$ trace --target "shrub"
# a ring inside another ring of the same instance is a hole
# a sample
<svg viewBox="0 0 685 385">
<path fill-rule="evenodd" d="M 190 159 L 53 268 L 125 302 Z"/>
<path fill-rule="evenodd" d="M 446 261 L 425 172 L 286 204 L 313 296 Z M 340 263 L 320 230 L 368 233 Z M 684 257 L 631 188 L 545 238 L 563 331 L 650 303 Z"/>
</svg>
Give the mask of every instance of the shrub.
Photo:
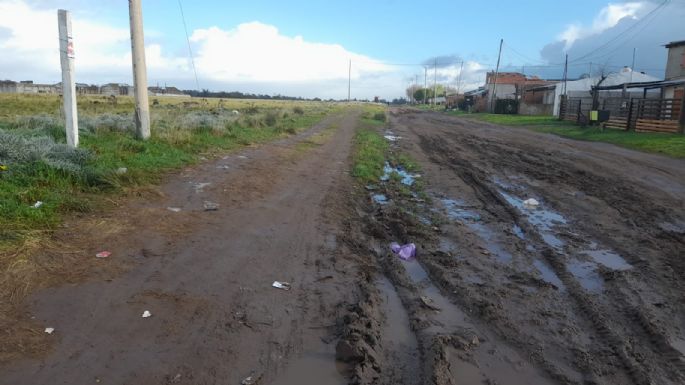
<svg viewBox="0 0 685 385">
<path fill-rule="evenodd" d="M 92 157 L 91 153 L 87 150 L 81 149 L 74 149 L 62 143 L 56 143 L 54 139 L 48 136 L 36 137 L 25 137 L 12 132 L 0 130 L 0 163 L 9 165 L 10 171 L 15 167 L 35 163 L 42 163 L 50 168 L 60 170 L 74 175 L 81 176 L 85 174 L 84 166 Z"/>
<path fill-rule="evenodd" d="M 386 114 L 383 112 L 378 112 L 373 115 L 373 119 L 378 121 L 385 122 L 386 120 Z"/>
<path fill-rule="evenodd" d="M 264 121 L 267 126 L 271 127 L 275 126 L 279 118 L 279 113 L 275 111 L 271 111 L 267 112 L 264 118 Z"/>
<path fill-rule="evenodd" d="M 295 106 L 293 109 L 293 113 L 297 114 L 298 115 L 302 115 L 304 114 L 304 110 L 303 108 L 299 106 Z"/>
</svg>

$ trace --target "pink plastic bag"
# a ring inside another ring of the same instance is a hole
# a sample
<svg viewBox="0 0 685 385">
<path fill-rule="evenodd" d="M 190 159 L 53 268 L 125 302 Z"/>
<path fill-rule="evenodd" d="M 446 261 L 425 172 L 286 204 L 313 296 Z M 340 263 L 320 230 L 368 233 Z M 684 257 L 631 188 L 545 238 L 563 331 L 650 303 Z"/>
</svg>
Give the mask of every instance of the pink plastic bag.
<svg viewBox="0 0 685 385">
<path fill-rule="evenodd" d="M 403 260 L 408 260 L 416 256 L 416 247 L 414 243 L 410 243 L 405 245 L 400 245 L 394 241 L 390 246 L 391 250 L 396 254 Z"/>
</svg>

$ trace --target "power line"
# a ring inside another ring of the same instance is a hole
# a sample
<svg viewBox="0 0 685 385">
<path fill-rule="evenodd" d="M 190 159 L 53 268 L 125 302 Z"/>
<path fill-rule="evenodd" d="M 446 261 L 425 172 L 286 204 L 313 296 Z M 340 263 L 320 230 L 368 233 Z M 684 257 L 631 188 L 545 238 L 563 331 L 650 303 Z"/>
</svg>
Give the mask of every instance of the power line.
<svg viewBox="0 0 685 385">
<path fill-rule="evenodd" d="M 187 26 L 182 5 L 181 0 L 178 0 L 179 7 L 182 18 L 185 33 L 187 41 L 188 49 L 195 78 L 196 83 L 197 91 L 201 91 L 200 87 L 197 73 L 193 55 L 189 38 Z"/>
</svg>

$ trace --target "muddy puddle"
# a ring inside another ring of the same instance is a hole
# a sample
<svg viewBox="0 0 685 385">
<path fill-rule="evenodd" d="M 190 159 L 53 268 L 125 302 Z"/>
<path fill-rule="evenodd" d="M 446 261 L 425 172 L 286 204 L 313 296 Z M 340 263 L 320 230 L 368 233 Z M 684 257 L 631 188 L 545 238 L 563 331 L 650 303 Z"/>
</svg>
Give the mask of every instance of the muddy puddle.
<svg viewBox="0 0 685 385">
<path fill-rule="evenodd" d="M 349 366 L 335 359 L 335 353 L 334 348 L 328 348 L 311 352 L 306 352 L 301 356 L 288 365 L 282 373 L 278 374 L 276 379 L 271 383 L 274 385 L 345 385 L 348 383 L 347 376 L 349 376 Z"/>
<path fill-rule="evenodd" d="M 517 385 L 532 384 L 552 384 L 547 379 L 521 357 L 518 352 L 496 337 L 478 329 L 475 324 L 460 307 L 456 305 L 443 295 L 431 281 L 427 273 L 416 260 L 401 261 L 407 274 L 415 285 L 419 287 L 421 291 L 422 301 L 430 311 L 429 317 L 434 324 L 421 332 L 435 335 L 469 330 L 477 344 L 471 351 L 460 351 L 450 348 L 446 349 L 452 377 L 459 384 L 473 384 L 496 383 Z M 478 276 L 472 279 L 479 280 Z"/>
<path fill-rule="evenodd" d="M 597 271 L 597 266 L 595 263 L 587 261 L 582 261 L 575 259 L 570 260 L 566 265 L 568 271 L 573 275 L 583 288 L 590 292 L 597 293 L 601 292 L 603 288 L 603 280 L 599 275 Z"/>
<path fill-rule="evenodd" d="M 545 282 L 549 283 L 555 286 L 561 290 L 565 290 L 565 286 L 554 271 L 546 264 L 540 260 L 537 259 L 533 261 L 533 264 L 540 274 L 542 278 Z"/>
<path fill-rule="evenodd" d="M 560 225 L 564 225 L 568 222 L 565 217 L 551 210 L 542 207 L 542 205 L 532 206 L 524 204 L 525 200 L 514 196 L 501 190 L 498 190 L 499 194 L 512 206 L 516 208 L 539 233 L 545 243 L 557 251 L 562 251 L 565 244 L 565 242 L 558 238 L 554 231 L 554 227 Z"/>
<path fill-rule="evenodd" d="M 632 265 L 625 261 L 625 259 L 618 254 L 610 250 L 603 250 L 585 250 L 580 253 L 590 256 L 595 262 L 603 265 L 608 268 L 615 270 L 627 270 L 632 268 Z"/>
<path fill-rule="evenodd" d="M 385 325 L 381 332 L 381 336 L 385 353 L 389 355 L 391 360 L 395 363 L 394 368 L 404 380 L 403 383 L 417 383 L 416 379 L 420 372 L 420 359 L 417 339 L 410 326 L 410 321 L 407 313 L 403 306 L 400 298 L 391 282 L 384 275 L 375 282 L 383 302 L 383 313 L 385 316 Z"/>
<path fill-rule="evenodd" d="M 493 255 L 499 262 L 508 264 L 512 261 L 513 257 L 497 240 L 497 235 L 486 225 L 482 221 L 480 214 L 473 210 L 472 206 L 467 205 L 464 201 L 446 198 L 440 200 L 447 215 L 450 219 L 461 223 L 471 230 L 476 235 L 484 241 L 487 253 Z"/>
<path fill-rule="evenodd" d="M 385 205 L 389 203 L 389 200 L 386 195 L 382 194 L 372 194 L 372 200 L 376 203 L 381 205 Z"/>
<path fill-rule="evenodd" d="M 410 173 L 399 166 L 395 167 L 391 166 L 387 161 L 384 166 L 384 174 L 380 177 L 381 181 L 386 181 L 390 180 L 392 174 L 396 174 L 399 175 L 400 181 L 403 184 L 409 186 L 414 185 L 415 179 L 419 177 L 419 175 Z"/>
</svg>

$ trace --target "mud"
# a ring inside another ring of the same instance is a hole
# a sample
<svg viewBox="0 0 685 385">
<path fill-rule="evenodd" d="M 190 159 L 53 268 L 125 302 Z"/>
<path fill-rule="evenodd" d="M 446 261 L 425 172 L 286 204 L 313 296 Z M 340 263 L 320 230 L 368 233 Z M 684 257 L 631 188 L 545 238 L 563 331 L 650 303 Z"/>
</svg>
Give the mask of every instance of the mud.
<svg viewBox="0 0 685 385">
<path fill-rule="evenodd" d="M 83 258 L 104 247 L 114 252 L 97 270 L 88 265 L 78 271 L 92 271 L 91 278 L 57 282 L 28 298 L 22 313 L 33 327 L 23 340 L 44 348 L 41 355 L 28 354 L 0 366 L 0 384 L 124 383 L 129 384 L 239 384 L 248 378 L 256 384 L 406 384 L 410 385 L 489 384 L 629 385 L 685 383 L 685 259 L 685 162 L 594 143 L 580 142 L 433 113 L 394 109 L 386 126 L 378 131 L 390 144 L 390 155 L 409 155 L 420 165 L 420 173 L 410 173 L 397 164 L 386 163 L 384 178 L 373 184 L 359 187 L 349 175 L 353 134 L 360 114 L 358 110 L 333 116 L 300 135 L 218 158 L 168 177 L 159 194 L 129 201 L 104 217 L 103 222 L 125 224 L 120 231 L 98 235 L 100 227 L 90 230 L 98 244 L 88 246 Z M 405 262 L 389 251 L 390 242 L 417 244 L 417 258 Z M 291 282 L 289 291 L 270 287 L 273 280 Z M 204 201 L 216 202 L 217 211 L 204 211 Z M 47 324 L 57 329 L 51 336 L 40 334 Z M 532 197 L 541 203 L 533 208 L 522 203 Z M 149 319 L 139 317 L 145 309 L 153 314 Z"/>
</svg>

